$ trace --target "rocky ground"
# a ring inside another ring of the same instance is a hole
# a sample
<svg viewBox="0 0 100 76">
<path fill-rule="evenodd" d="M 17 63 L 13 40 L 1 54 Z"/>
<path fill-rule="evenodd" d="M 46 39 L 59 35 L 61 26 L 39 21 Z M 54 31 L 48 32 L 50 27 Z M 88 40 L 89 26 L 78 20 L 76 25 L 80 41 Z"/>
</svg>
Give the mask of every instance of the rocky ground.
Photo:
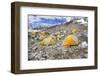
<svg viewBox="0 0 100 76">
<path fill-rule="evenodd" d="M 52 34 L 57 33 L 55 32 L 60 32 L 60 34 L 62 37 L 62 38 L 56 41 L 56 44 L 48 45 L 49 46 L 44 45 L 40 45 L 39 43 L 40 41 L 34 38 L 34 40 L 32 37 L 30 32 L 29 31 L 28 40 L 28 60 L 49 60 L 64 59 L 76 59 L 87 58 L 88 56 L 88 44 L 87 46 L 88 42 L 88 38 L 87 35 L 88 37 L 87 30 L 88 32 L 87 28 L 87 24 L 80 24 L 72 22 L 71 23 L 60 26 L 58 26 L 50 28 L 45 29 L 45 31 L 49 32 L 50 33 L 49 36 Z M 77 37 L 79 41 L 79 44 L 74 46 L 66 47 L 68 48 L 63 47 L 62 43 L 64 39 L 67 35 L 71 34 L 71 33 Z M 76 28 L 80 30 L 79 32 L 72 33 L 72 28 Z"/>
</svg>

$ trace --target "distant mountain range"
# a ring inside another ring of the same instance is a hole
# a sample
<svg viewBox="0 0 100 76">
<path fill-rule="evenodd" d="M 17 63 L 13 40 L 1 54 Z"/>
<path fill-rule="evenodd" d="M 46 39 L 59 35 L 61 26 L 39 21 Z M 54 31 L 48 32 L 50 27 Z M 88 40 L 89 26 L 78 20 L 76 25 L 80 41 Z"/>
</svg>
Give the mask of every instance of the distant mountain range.
<svg viewBox="0 0 100 76">
<path fill-rule="evenodd" d="M 29 26 L 28 24 L 29 29 L 39 28 L 44 27 L 49 27 L 53 26 L 57 25 L 55 26 L 60 25 L 62 25 L 72 20 L 73 18 L 73 17 L 59 16 L 40 16 L 30 15 L 28 18 L 29 23 L 28 21 Z"/>
<path fill-rule="evenodd" d="M 78 19 L 83 18 L 85 17 L 80 17 L 74 16 L 70 17 L 66 16 L 44 16 L 40 15 L 42 16 L 38 15 L 29 15 L 28 18 L 28 26 L 29 30 L 36 29 L 38 29 L 46 27 L 58 26 L 66 24 L 75 19 Z"/>
</svg>

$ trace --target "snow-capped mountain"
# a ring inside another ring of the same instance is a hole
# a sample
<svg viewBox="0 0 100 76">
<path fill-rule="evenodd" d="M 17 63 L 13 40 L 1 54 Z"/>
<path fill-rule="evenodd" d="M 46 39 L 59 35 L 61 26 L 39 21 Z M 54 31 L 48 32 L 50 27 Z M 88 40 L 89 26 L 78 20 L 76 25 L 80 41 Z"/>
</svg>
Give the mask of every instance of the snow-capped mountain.
<svg viewBox="0 0 100 76">
<path fill-rule="evenodd" d="M 65 24 L 65 23 L 70 21 L 71 19 L 71 17 L 59 16 L 38 16 L 32 15 L 28 17 L 29 24 L 29 28 L 33 28 L 31 29 L 45 27 L 49 27 L 57 25 L 61 25 Z"/>
</svg>

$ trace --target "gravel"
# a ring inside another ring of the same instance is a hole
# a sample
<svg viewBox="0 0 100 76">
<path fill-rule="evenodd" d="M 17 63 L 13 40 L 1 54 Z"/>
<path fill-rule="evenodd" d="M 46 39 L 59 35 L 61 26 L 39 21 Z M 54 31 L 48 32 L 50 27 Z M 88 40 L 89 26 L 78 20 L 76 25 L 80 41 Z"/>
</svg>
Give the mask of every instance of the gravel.
<svg viewBox="0 0 100 76">
<path fill-rule="evenodd" d="M 60 29 L 62 33 L 60 34 L 63 35 L 61 39 L 57 41 L 57 43 L 52 45 L 46 46 L 40 45 L 38 40 L 36 40 L 32 39 L 31 35 L 29 32 L 28 47 L 28 60 L 51 60 L 66 59 L 80 59 L 87 58 L 88 56 L 88 43 L 87 30 L 87 26 L 81 25 L 81 26 L 77 24 L 71 23 L 70 24 L 62 26 L 63 27 L 65 28 L 63 29 L 61 29 L 57 27 L 56 29 L 55 27 L 56 31 L 53 31 L 54 29 L 55 28 L 51 29 L 48 30 L 47 28 L 48 33 L 50 30 L 50 33 L 53 33 L 59 31 Z M 71 46 L 67 48 L 64 48 L 62 44 L 63 39 L 64 41 L 65 36 L 69 34 L 71 30 L 69 29 L 74 26 L 80 29 L 81 31 L 77 33 L 73 34 L 77 36 L 80 41 L 79 45 L 75 46 Z M 32 45 L 32 41 L 34 41 L 33 43 Z"/>
</svg>

